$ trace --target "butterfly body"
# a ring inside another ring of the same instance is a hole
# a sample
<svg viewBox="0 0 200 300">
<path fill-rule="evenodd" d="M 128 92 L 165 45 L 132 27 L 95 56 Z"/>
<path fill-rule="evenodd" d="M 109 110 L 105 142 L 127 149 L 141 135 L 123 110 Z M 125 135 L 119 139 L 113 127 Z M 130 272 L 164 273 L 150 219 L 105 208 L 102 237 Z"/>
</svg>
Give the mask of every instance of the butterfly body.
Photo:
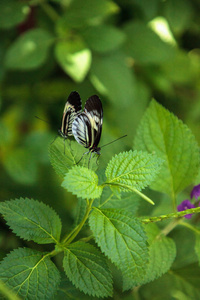
<svg viewBox="0 0 200 300">
<path fill-rule="evenodd" d="M 77 142 L 89 150 L 85 153 L 84 154 L 91 152 L 92 155 L 92 153 L 96 153 L 100 155 L 100 151 L 101 149 L 98 145 L 101 137 L 103 118 L 103 111 L 102 104 L 98 96 L 94 95 L 89 98 L 86 102 L 85 107 L 83 112 L 78 114 L 74 120 L 72 124 L 72 132 Z"/>
<path fill-rule="evenodd" d="M 62 138 L 63 137 L 65 140 L 68 136 L 72 136 L 72 124 L 77 115 L 81 112 L 82 108 L 82 105 L 80 95 L 75 91 L 73 92 L 71 92 L 69 96 L 65 105 L 62 120 L 61 127 L 58 131 Z"/>
</svg>

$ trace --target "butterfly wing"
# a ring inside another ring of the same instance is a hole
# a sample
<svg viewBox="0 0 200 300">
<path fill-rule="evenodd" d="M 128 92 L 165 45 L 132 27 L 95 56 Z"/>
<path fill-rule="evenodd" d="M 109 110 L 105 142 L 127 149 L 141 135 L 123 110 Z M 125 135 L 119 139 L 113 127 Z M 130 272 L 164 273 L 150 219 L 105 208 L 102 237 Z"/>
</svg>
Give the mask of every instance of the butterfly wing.
<svg viewBox="0 0 200 300">
<path fill-rule="evenodd" d="M 62 137 L 66 138 L 68 136 L 72 136 L 72 124 L 74 120 L 78 113 L 80 113 L 82 109 L 82 105 L 80 95 L 75 91 L 74 91 L 70 93 L 70 94 L 65 105 L 63 115 L 61 127 L 60 131 L 59 131 Z"/>
<path fill-rule="evenodd" d="M 87 101 L 85 105 L 84 111 L 86 114 L 90 122 L 91 128 L 90 148 L 90 150 L 94 149 L 94 151 L 97 147 L 99 143 L 101 137 L 103 118 L 103 110 L 101 101 L 97 95 L 92 95 Z"/>
<path fill-rule="evenodd" d="M 72 127 L 72 131 L 74 136 L 78 143 L 79 143 L 90 150 L 95 150 L 100 140 L 102 128 L 103 116 L 103 111 L 101 102 L 98 96 L 95 95 L 90 97 L 87 101 L 83 112 L 77 115 L 77 116 L 73 122 Z"/>
</svg>

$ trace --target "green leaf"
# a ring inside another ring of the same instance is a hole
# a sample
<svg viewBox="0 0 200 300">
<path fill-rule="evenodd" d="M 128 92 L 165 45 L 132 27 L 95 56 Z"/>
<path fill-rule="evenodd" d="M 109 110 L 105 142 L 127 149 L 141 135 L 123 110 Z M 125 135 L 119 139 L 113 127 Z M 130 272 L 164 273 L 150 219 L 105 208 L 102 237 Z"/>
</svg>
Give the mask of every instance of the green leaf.
<svg viewBox="0 0 200 300">
<path fill-rule="evenodd" d="M 85 78 L 90 68 L 91 64 L 91 52 L 80 39 L 74 39 L 71 41 L 61 41 L 56 44 L 55 49 L 55 54 L 58 62 L 63 69 L 71 78 L 77 82 L 82 82 Z"/>
<path fill-rule="evenodd" d="M 137 87 L 135 83 L 135 79 L 134 74 L 130 68 L 127 64 L 127 58 L 123 53 L 119 51 L 115 51 L 114 53 L 101 56 L 94 55 L 93 57 L 91 69 L 91 79 L 92 83 L 97 90 L 102 94 L 109 98 L 115 105 L 117 104 L 124 108 L 124 107 L 128 108 L 129 106 L 133 104 L 133 101 L 136 97 L 136 93 Z"/>
<path fill-rule="evenodd" d="M 4 29 L 8 29 L 11 28 L 20 23 L 23 22 L 30 12 L 30 8 L 27 4 L 18 2 L 14 0 L 1 0 L 0 3 L 0 28 Z"/>
<path fill-rule="evenodd" d="M 49 154 L 51 163 L 57 174 L 63 178 L 70 168 L 74 166 L 79 162 L 79 166 L 80 165 L 88 167 L 88 162 L 89 158 L 88 155 L 84 155 L 82 158 L 82 156 L 86 149 L 80 145 L 75 141 L 68 140 L 70 139 L 65 140 L 59 137 L 49 145 Z M 91 158 L 89 167 L 95 170 L 98 166 L 96 162 L 96 158 L 94 154 Z"/>
<path fill-rule="evenodd" d="M 90 24 L 88 25 L 98 24 L 106 17 L 110 14 L 116 13 L 119 9 L 117 5 L 114 1 L 104 0 L 98 1 L 100 0 L 73 0 L 68 8 L 66 12 L 62 17 L 62 21 L 65 25 L 66 27 L 73 28 L 77 28 L 81 27 L 82 29 L 84 25 Z"/>
<path fill-rule="evenodd" d="M 77 288 L 86 293 L 92 296 L 105 297 L 112 295 L 112 278 L 105 258 L 100 251 L 93 246 L 82 242 L 78 242 L 71 245 L 65 249 L 63 264 L 64 269 L 66 274 L 70 280 Z"/>
<path fill-rule="evenodd" d="M 129 289 L 131 282 L 131 287 L 135 286 L 139 282 L 143 279 L 146 272 L 146 266 L 148 259 L 148 250 L 146 241 L 147 239 L 142 225 L 138 219 L 132 217 L 132 213 L 121 210 L 100 210 L 95 208 L 89 216 L 89 225 L 93 233 L 95 240 L 102 251 L 122 272 L 124 279 L 125 277 L 124 286 L 124 290 Z"/>
<path fill-rule="evenodd" d="M 175 53 L 175 49 L 171 46 L 160 39 L 151 29 L 147 27 L 147 25 L 141 22 L 131 22 L 126 25 L 124 29 L 127 36 L 125 47 L 128 54 L 137 62 L 144 64 L 160 64 L 169 60 L 172 59 Z"/>
<path fill-rule="evenodd" d="M 148 226 L 144 226 L 148 237 L 149 246 L 150 244 L 149 251 L 149 263 L 147 266 L 147 272 L 144 278 L 143 279 L 141 284 L 144 284 L 150 281 L 152 281 L 156 279 L 165 273 L 170 269 L 173 262 L 176 256 L 176 247 L 174 241 L 170 238 L 166 237 L 162 235 L 158 227 L 154 224 L 149 224 Z"/>
<path fill-rule="evenodd" d="M 26 148 L 20 147 L 21 148 L 16 148 L 14 152 L 11 154 L 6 156 L 5 160 L 4 161 L 4 166 L 9 175 L 16 181 L 22 184 L 33 184 L 36 182 L 37 178 L 37 163 L 35 158 L 31 152 L 28 152 Z"/>
<path fill-rule="evenodd" d="M 107 179 L 106 183 L 112 186 L 116 186 L 118 188 L 123 191 L 129 191 L 133 189 L 141 190 L 151 183 L 157 173 L 158 173 L 161 160 L 154 155 L 139 151 L 135 150 L 135 151 L 130 150 L 129 152 L 123 152 L 119 154 L 114 156 L 109 163 L 106 169 L 106 173 Z"/>
<path fill-rule="evenodd" d="M 0 279 L 10 288 L 20 296 L 24 299 L 45 299 L 47 300 L 52 298 L 56 291 L 60 281 L 60 275 L 57 269 L 48 256 L 40 252 L 26 248 L 20 248 L 13 251 L 1 262 L 0 267 Z"/>
<path fill-rule="evenodd" d="M 199 234 L 197 235 L 196 236 L 195 251 L 197 255 L 199 263 L 200 266 L 200 235 Z"/>
<path fill-rule="evenodd" d="M 155 101 L 152 101 L 149 107 L 143 117 L 136 134 L 134 142 L 134 148 L 152 153 L 155 153 L 164 160 L 164 162 L 161 168 L 159 175 L 151 186 L 154 189 L 161 192 L 169 194 L 172 198 L 186 187 L 193 182 L 198 171 L 200 162 L 199 159 L 199 149 L 196 141 L 193 135 L 187 126 L 183 124 L 181 120 L 180 120 L 166 109 Z"/>
<path fill-rule="evenodd" d="M 61 222 L 58 216 L 53 209 L 46 205 L 40 202 L 36 201 L 32 199 L 24 198 L 17 199 L 3 202 L 0 203 L 0 211 L 3 215 L 8 225 L 13 231 L 17 235 L 24 239 L 29 241 L 32 240 L 37 243 L 42 244 L 52 243 L 56 243 L 60 240 L 61 226 Z"/>
<path fill-rule="evenodd" d="M 178 270 L 170 270 L 170 273 L 164 275 L 157 280 L 148 284 L 144 285 L 140 292 L 142 299 L 149 299 L 149 294 L 151 299 L 158 299 L 167 300 L 171 299 L 186 300 L 195 300 L 200 298 L 200 289 L 199 285 L 200 277 L 199 266 L 196 264 L 192 264 Z"/>
<path fill-rule="evenodd" d="M 49 49 L 53 41 L 52 37 L 47 31 L 38 28 L 38 29 L 29 30 L 22 35 L 16 40 L 11 45 L 7 52 L 5 59 L 5 65 L 8 69 L 19 70 L 30 70 L 35 69 L 44 64 L 47 58 Z"/>
<path fill-rule="evenodd" d="M 102 53 L 112 51 L 120 47 L 125 40 L 125 36 L 123 32 L 113 26 L 103 25 L 100 25 L 96 26 L 91 26 L 86 28 L 82 33 L 82 35 L 84 39 L 88 45 L 91 50 Z"/>
<path fill-rule="evenodd" d="M 102 186 L 98 186 L 98 177 L 95 172 L 91 170 L 84 167 L 79 166 L 75 166 L 65 175 L 64 180 L 62 184 L 63 187 L 67 189 L 75 195 L 76 195 L 81 198 L 86 199 L 91 199 L 100 197 L 103 188 Z"/>
</svg>

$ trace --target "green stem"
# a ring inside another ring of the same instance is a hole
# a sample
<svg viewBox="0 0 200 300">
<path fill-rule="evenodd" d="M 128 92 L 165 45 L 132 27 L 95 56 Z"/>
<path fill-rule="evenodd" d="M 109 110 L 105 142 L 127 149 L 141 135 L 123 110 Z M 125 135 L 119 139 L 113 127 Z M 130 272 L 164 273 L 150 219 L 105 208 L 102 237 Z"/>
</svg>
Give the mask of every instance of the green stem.
<svg viewBox="0 0 200 300">
<path fill-rule="evenodd" d="M 188 214 L 199 213 L 200 213 L 200 207 L 196 207 L 198 208 L 193 208 L 189 209 L 179 212 L 169 214 L 165 215 L 162 215 L 157 217 L 153 217 L 142 219 L 142 222 L 146 224 L 154 222 L 157 222 L 165 220 L 165 219 L 174 218 L 182 217 Z"/>
<path fill-rule="evenodd" d="M 190 229 L 195 232 L 195 233 L 200 234 L 200 230 L 197 228 L 193 226 L 189 223 L 183 222 L 183 221 L 179 224 L 186 227 Z"/>
<path fill-rule="evenodd" d="M 115 183 L 105 182 L 106 183 L 102 184 L 102 186 L 107 185 L 112 185 L 124 188 L 136 193 L 137 194 L 141 197 L 148 202 L 153 205 L 155 205 L 155 203 L 148 197 L 136 189 L 127 185 L 119 183 Z"/>
<path fill-rule="evenodd" d="M 60 17 L 58 13 L 57 15 L 57 12 L 53 9 L 51 5 L 47 4 L 49 3 L 43 0 L 39 0 L 38 3 L 41 6 L 44 11 L 49 17 L 53 22 L 56 22 Z"/>
<path fill-rule="evenodd" d="M 91 209 L 94 199 L 92 199 L 88 204 L 88 206 L 85 214 L 81 222 L 63 241 L 62 244 L 64 247 L 72 242 L 78 234 L 82 228 L 86 221 L 88 217 L 91 210 Z"/>
</svg>

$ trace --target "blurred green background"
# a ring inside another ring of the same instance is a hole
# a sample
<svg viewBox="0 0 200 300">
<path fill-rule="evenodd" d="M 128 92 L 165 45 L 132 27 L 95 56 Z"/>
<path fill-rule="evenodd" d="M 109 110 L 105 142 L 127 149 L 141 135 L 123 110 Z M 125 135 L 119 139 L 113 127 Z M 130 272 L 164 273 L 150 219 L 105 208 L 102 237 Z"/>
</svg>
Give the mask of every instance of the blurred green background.
<svg viewBox="0 0 200 300">
<path fill-rule="evenodd" d="M 104 0 L 36 0 L 30 1 L 0 0 L 0 107 L 1 111 L 0 128 L 0 155 L 1 163 L 0 184 L 0 201 L 24 197 L 34 198 L 52 206 L 61 217 L 65 226 L 71 226 L 77 199 L 60 187 L 61 180 L 50 165 L 48 154 L 48 147 L 55 137 L 60 126 L 65 103 L 70 92 L 75 90 L 80 93 L 83 103 L 93 94 L 98 94 L 102 101 L 104 110 L 103 130 L 100 146 L 127 133 L 128 137 L 101 150 L 100 166 L 104 167 L 114 154 L 132 148 L 134 135 L 142 116 L 152 97 L 171 111 L 190 127 L 197 140 L 200 141 L 200 22 L 199 14 L 200 8 L 200 0 L 118 0 L 114 1 Z M 0 238 L 2 256 L 13 248 L 32 244 L 21 240 L 13 235 L 2 220 Z M 49 122 L 48 123 L 38 120 L 35 115 Z"/>
</svg>

